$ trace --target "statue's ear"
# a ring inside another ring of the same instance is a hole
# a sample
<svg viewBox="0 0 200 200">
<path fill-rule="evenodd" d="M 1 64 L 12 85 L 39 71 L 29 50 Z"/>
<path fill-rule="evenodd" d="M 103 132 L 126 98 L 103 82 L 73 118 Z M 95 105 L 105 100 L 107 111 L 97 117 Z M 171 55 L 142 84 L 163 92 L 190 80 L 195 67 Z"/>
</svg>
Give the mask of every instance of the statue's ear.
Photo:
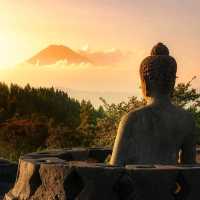
<svg viewBox="0 0 200 200">
<path fill-rule="evenodd" d="M 144 90 L 145 88 L 145 95 L 146 97 L 150 97 L 151 96 L 151 92 L 150 81 L 149 82 L 148 77 L 145 81 L 144 86 L 145 86 Z"/>
<path fill-rule="evenodd" d="M 144 96 L 149 97 L 151 96 L 151 91 L 150 93 L 151 90 L 149 81 L 147 77 L 146 78 L 142 77 L 141 80 L 141 84 L 140 89 L 141 87 Z"/>
<path fill-rule="evenodd" d="M 150 91 L 147 90 L 146 92 L 146 96 L 149 97 L 150 97 Z"/>
</svg>

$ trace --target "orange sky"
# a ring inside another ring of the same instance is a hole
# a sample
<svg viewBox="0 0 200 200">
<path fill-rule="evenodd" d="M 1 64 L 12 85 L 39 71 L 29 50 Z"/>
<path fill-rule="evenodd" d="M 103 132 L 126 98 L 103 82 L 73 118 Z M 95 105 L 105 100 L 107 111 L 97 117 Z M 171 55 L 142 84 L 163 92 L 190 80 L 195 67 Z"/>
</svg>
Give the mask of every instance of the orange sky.
<svg viewBox="0 0 200 200">
<path fill-rule="evenodd" d="M 0 33 L 0 68 L 5 72 L 6 67 L 22 62 L 43 48 L 51 44 L 62 44 L 70 47 L 74 49 L 79 49 L 88 44 L 92 50 L 102 50 L 114 48 L 119 49 L 124 52 L 132 51 L 132 60 L 125 66 L 119 74 L 111 65 L 106 70 L 99 73 L 87 71 L 83 71 L 85 76 L 82 89 L 100 90 L 101 86 L 100 81 L 102 80 L 107 84 L 103 87 L 112 90 L 121 90 L 130 91 L 138 78 L 136 74 L 140 62 L 143 57 L 148 55 L 152 45 L 160 41 L 164 42 L 172 49 L 172 53 L 177 59 L 179 66 L 179 72 L 180 80 L 189 80 L 195 75 L 199 76 L 200 70 L 199 62 L 200 32 L 200 14 L 199 10 L 200 4 L 199 0 L 156 0 L 152 1 L 140 0 L 63 0 L 56 1 L 50 0 L 26 1 L 24 0 L 0 0 L 0 22 L 1 26 Z M 11 76 L 4 76 L 3 71 L 0 75 L 0 79 L 7 81 L 16 81 L 24 79 L 13 71 Z M 75 74 L 70 77 L 75 87 L 79 89 L 79 85 L 75 85 L 77 80 L 82 81 L 81 76 Z M 56 79 L 60 79 L 60 84 L 64 85 L 69 84 L 60 78 L 58 71 Z M 92 86 L 85 82 L 96 81 Z M 116 76 L 109 80 L 107 75 Z M 42 85 L 42 80 L 34 81 Z M 116 86 L 120 79 L 121 84 Z M 197 78 L 196 85 L 200 82 Z M 23 82 L 28 82 L 25 78 Z"/>
</svg>

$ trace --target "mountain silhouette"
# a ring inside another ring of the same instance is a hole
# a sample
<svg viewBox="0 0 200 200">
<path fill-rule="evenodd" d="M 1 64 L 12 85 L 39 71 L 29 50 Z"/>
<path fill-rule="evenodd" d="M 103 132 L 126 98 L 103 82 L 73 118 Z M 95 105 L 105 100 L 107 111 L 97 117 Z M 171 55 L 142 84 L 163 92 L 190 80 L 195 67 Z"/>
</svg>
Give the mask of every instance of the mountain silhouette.
<svg viewBox="0 0 200 200">
<path fill-rule="evenodd" d="M 41 51 L 31 58 L 26 61 L 31 64 L 46 65 L 54 64 L 59 61 L 62 60 L 67 60 L 68 63 L 72 64 L 72 63 L 76 64 L 81 63 L 91 63 L 91 62 L 87 57 L 80 54 L 65 46 L 61 45 L 51 45 Z"/>
</svg>

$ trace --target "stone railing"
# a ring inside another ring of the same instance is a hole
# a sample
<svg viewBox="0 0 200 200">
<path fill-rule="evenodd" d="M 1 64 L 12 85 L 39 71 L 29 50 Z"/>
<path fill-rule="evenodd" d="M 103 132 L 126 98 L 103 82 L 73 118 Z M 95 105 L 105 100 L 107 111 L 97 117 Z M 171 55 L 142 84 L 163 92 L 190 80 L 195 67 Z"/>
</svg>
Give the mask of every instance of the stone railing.
<svg viewBox="0 0 200 200">
<path fill-rule="evenodd" d="M 200 165 L 165 166 L 161 165 L 129 165 L 124 167 L 112 166 L 106 165 L 105 161 L 107 157 L 111 153 L 111 149 L 101 149 L 96 148 L 92 149 L 74 149 L 54 150 L 45 152 L 28 154 L 20 159 L 19 164 L 19 171 L 16 182 L 13 188 L 5 195 L 4 200 L 75 200 L 152 200 L 199 200 Z"/>
</svg>

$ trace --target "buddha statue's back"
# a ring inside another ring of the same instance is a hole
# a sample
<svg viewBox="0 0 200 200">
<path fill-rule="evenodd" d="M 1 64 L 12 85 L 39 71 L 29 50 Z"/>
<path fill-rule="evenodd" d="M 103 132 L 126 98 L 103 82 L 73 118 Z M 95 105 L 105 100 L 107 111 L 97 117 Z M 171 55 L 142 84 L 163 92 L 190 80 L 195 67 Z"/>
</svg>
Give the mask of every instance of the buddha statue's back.
<svg viewBox="0 0 200 200">
<path fill-rule="evenodd" d="M 176 76 L 177 65 L 173 57 L 169 56 L 169 50 L 162 44 L 160 43 L 154 47 L 150 56 L 144 59 L 140 68 L 140 75 L 143 93 L 148 102 L 147 106 L 135 111 L 130 112 L 122 118 L 119 126 L 117 135 L 114 146 L 110 164 L 126 165 L 127 164 L 176 164 L 179 158 L 181 163 L 193 163 L 195 160 L 195 139 L 194 135 L 195 131 L 195 125 L 191 114 L 184 110 L 173 105 L 170 100 L 174 87 Z"/>
</svg>

